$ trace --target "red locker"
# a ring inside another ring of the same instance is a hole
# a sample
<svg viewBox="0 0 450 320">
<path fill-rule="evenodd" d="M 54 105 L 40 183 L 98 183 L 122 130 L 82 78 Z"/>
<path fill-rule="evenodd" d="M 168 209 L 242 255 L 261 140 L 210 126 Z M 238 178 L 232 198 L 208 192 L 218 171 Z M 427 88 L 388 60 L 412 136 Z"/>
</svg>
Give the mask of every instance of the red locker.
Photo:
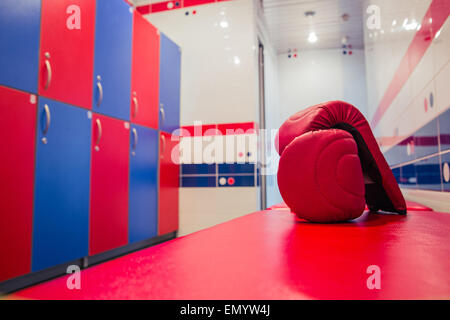
<svg viewBox="0 0 450 320">
<path fill-rule="evenodd" d="M 178 145 L 179 141 L 172 141 L 170 133 L 160 132 L 160 160 L 159 169 L 160 173 L 159 180 L 159 190 L 158 235 L 166 234 L 178 230 L 179 216 L 179 162 Z"/>
<path fill-rule="evenodd" d="M 61 101 L 69 104 L 91 109 L 94 50 L 95 6 L 96 1 L 88 0 L 42 0 L 40 60 L 39 67 L 40 72 L 39 83 L 39 95 Z"/>
<path fill-rule="evenodd" d="M 30 272 L 31 268 L 31 252 L 34 172 L 37 96 L 0 86 L 0 118 L 2 122 L 0 129 L 0 148 L 1 152 L 0 165 L 0 271 L 0 282 Z"/>
<path fill-rule="evenodd" d="M 89 254 L 92 255 L 128 244 L 128 192 L 129 144 L 130 134 L 129 123 L 94 113 L 93 119 L 91 161 L 91 198 Z"/>
<path fill-rule="evenodd" d="M 159 97 L 159 57 L 160 35 L 158 30 L 146 20 L 142 15 L 135 11 L 133 21 L 132 67 L 131 82 L 131 122 L 155 129 L 158 129 L 159 107 L 158 109 Z"/>
</svg>

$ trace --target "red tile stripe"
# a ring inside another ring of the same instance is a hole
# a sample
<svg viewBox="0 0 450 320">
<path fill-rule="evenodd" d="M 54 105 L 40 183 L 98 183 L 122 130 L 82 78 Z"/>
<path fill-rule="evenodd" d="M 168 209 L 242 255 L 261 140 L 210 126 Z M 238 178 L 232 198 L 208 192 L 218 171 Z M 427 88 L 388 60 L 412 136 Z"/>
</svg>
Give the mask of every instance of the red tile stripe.
<svg viewBox="0 0 450 320">
<path fill-rule="evenodd" d="M 416 33 L 396 71 L 394 77 L 388 87 L 371 121 L 372 128 L 375 128 L 381 119 L 403 87 L 423 57 L 425 53 L 431 44 L 435 35 L 441 28 L 450 14 L 450 0 L 433 0 L 424 17 L 421 23 L 421 28 Z"/>
<path fill-rule="evenodd" d="M 249 134 L 256 133 L 257 128 L 257 124 L 253 122 L 245 122 L 243 123 L 237 123 L 215 124 L 204 124 L 201 126 L 196 126 L 192 125 L 190 126 L 182 126 L 180 136 L 201 136 L 224 135 Z"/>
<path fill-rule="evenodd" d="M 173 0 L 171 1 L 164 1 L 156 3 L 141 6 L 137 7 L 138 12 L 144 15 L 154 13 L 189 7 L 210 4 L 218 2 L 230 1 L 232 0 Z"/>
</svg>

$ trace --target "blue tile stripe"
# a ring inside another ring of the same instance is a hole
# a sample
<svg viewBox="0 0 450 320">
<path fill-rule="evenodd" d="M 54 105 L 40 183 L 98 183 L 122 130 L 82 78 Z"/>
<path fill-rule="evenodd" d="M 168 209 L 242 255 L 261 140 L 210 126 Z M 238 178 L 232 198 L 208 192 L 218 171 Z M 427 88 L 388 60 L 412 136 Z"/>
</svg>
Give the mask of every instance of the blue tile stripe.
<svg viewBox="0 0 450 320">
<path fill-rule="evenodd" d="M 219 177 L 219 182 L 218 186 L 221 187 L 254 187 L 255 185 L 255 176 L 253 175 L 236 175 L 226 176 L 222 175 L 220 176 Z"/>
<path fill-rule="evenodd" d="M 401 188 L 408 188 L 450 192 L 450 187 L 449 176 L 445 173 L 450 164 L 450 109 L 448 109 L 404 140 L 384 153 L 385 157 L 392 169 L 394 175 Z"/>
<path fill-rule="evenodd" d="M 254 187 L 259 185 L 259 171 L 255 163 L 227 163 L 223 164 L 181 164 L 181 187 Z"/>
<path fill-rule="evenodd" d="M 255 168 L 255 164 L 251 163 L 246 163 L 242 164 L 236 163 L 232 163 L 234 164 L 219 164 L 218 166 L 219 174 L 234 174 L 247 173 L 254 174 Z"/>
<path fill-rule="evenodd" d="M 216 176 L 182 176 L 181 182 L 181 186 L 184 187 L 216 187 Z"/>
<path fill-rule="evenodd" d="M 216 165 L 214 164 L 182 164 L 181 169 L 181 174 L 184 175 L 189 174 L 193 175 L 206 174 L 215 174 L 216 172 Z"/>
</svg>

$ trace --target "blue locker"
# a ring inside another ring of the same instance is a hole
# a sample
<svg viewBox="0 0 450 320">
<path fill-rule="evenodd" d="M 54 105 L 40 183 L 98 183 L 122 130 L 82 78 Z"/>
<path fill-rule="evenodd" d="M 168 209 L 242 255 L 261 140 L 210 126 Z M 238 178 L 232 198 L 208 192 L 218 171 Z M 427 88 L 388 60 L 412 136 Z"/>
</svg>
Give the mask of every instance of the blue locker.
<svg viewBox="0 0 450 320">
<path fill-rule="evenodd" d="M 93 111 L 110 116 L 129 121 L 130 115 L 131 68 L 133 14 L 129 6 L 124 0 L 97 0 L 96 15 L 95 49 L 94 68 L 93 91 Z"/>
<path fill-rule="evenodd" d="M 157 130 L 151 129 L 136 125 L 132 125 L 130 139 L 130 172 L 129 195 L 129 243 L 151 238 L 157 235 L 158 218 L 157 193 L 158 186 L 157 182 L 158 162 L 158 134 Z"/>
<path fill-rule="evenodd" d="M 171 40 L 168 37 L 161 33 L 160 60 L 160 111 L 159 126 L 161 130 L 170 133 L 179 128 L 180 118 L 180 98 L 181 64 L 181 49 Z"/>
<path fill-rule="evenodd" d="M 34 210 L 33 235 L 32 271 L 36 271 L 88 255 L 89 216 L 90 174 L 91 112 L 41 97 L 39 100 L 36 151 L 35 189 Z"/>
<path fill-rule="evenodd" d="M 38 68 L 40 33 L 40 22 L 41 0 L 0 0 L 0 84 L 33 93 L 37 93 L 38 77 Z"/>
</svg>

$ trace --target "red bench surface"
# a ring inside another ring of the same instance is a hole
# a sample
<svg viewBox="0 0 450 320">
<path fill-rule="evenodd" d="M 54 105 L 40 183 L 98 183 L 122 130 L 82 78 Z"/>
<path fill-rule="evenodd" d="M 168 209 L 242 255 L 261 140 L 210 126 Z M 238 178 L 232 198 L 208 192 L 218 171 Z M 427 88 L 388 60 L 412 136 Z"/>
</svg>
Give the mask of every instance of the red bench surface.
<svg viewBox="0 0 450 320">
<path fill-rule="evenodd" d="M 359 218 L 351 222 L 334 224 L 315 224 L 299 220 L 289 211 L 276 209 L 253 213 L 220 225 L 118 258 L 81 271 L 81 290 L 69 290 L 66 285 L 68 275 L 17 292 L 7 298 L 56 299 L 446 299 L 450 298 L 450 214 L 430 211 L 411 211 L 406 215 L 365 213 Z M 366 282 L 368 277 L 367 268 L 372 265 L 380 266 L 381 273 L 381 289 L 368 289 Z"/>
</svg>

